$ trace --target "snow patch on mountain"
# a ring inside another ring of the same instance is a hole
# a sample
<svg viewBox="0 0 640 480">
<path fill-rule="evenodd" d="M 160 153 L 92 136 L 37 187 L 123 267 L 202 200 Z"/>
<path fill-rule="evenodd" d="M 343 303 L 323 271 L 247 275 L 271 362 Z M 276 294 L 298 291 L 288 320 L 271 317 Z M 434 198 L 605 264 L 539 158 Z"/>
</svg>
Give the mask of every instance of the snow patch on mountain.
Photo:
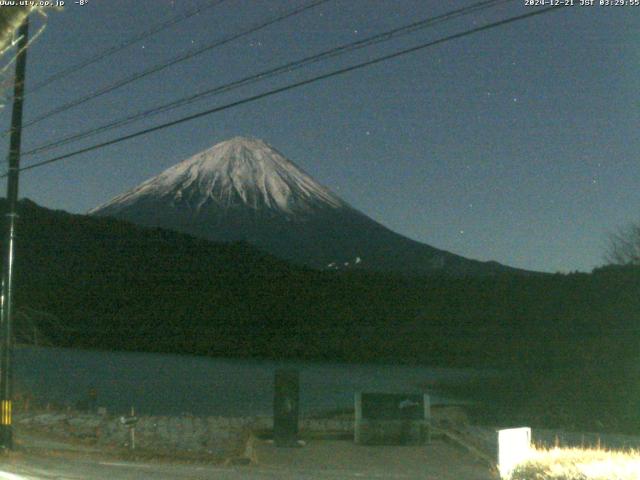
<svg viewBox="0 0 640 480">
<path fill-rule="evenodd" d="M 226 208 L 244 206 L 257 210 L 266 208 L 290 214 L 316 207 L 342 208 L 348 205 L 326 188 L 320 185 L 276 150 L 261 140 L 247 137 L 234 137 L 196 155 L 168 169 L 131 190 L 94 209 L 88 213 L 117 211 L 145 199 L 168 199 L 173 206 L 184 204 L 196 212 L 212 203 L 216 206 Z"/>
<path fill-rule="evenodd" d="M 326 268 L 333 270 L 339 270 L 344 268 L 348 268 L 352 265 L 351 261 L 346 261 L 342 263 L 342 265 L 338 264 L 341 262 L 334 261 L 326 265 Z M 353 261 L 353 266 L 357 265 L 361 263 L 362 263 L 362 259 L 360 256 L 356 256 L 354 260 Z"/>
</svg>

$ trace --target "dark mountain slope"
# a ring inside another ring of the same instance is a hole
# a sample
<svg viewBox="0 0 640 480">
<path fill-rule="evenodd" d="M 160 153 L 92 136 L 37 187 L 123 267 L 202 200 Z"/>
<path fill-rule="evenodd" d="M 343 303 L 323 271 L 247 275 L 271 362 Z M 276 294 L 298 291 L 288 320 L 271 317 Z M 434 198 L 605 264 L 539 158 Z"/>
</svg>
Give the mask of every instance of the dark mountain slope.
<svg viewBox="0 0 640 480">
<path fill-rule="evenodd" d="M 143 225 L 172 229 L 215 241 L 245 241 L 281 258 L 320 269 L 359 269 L 416 274 L 487 275 L 516 270 L 496 263 L 475 261 L 411 240 L 388 229 L 352 207 L 315 181 L 273 148 L 259 140 L 235 137 L 180 163 L 90 212 L 97 216 L 111 216 Z"/>
</svg>

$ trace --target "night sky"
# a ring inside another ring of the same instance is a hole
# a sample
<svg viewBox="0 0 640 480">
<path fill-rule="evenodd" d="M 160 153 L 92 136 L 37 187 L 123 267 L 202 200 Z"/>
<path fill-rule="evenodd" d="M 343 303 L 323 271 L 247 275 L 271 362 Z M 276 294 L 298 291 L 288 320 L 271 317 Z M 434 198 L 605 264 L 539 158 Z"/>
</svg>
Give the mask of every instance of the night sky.
<svg viewBox="0 0 640 480">
<path fill-rule="evenodd" d="M 403 235 L 461 255 L 539 271 L 588 271 L 602 263 L 609 233 L 640 218 L 640 45 L 640 7 L 582 7 L 576 6 L 500 27 L 212 115 L 165 130 L 21 174 L 21 195 L 47 207 L 82 213 L 184 159 L 234 135 L 249 135 L 265 140 L 353 206 Z M 474 1 L 410 0 L 333 0 L 299 15 L 177 65 L 24 130 L 23 151 L 70 134 L 351 41 L 467 5 Z M 305 3 L 301 0 L 230 0 L 25 97 L 25 121 L 137 72 Z M 28 51 L 27 87 L 186 10 L 208 3 L 202 0 L 90 0 L 82 7 L 69 0 L 64 12 L 50 12 L 47 19 L 33 18 L 32 34 L 46 22 L 46 29 Z M 59 149 L 22 158 L 25 165 L 338 68 L 536 9 L 519 0 L 212 98 Z M 0 111 L 2 129 L 9 128 L 10 102 Z"/>
</svg>

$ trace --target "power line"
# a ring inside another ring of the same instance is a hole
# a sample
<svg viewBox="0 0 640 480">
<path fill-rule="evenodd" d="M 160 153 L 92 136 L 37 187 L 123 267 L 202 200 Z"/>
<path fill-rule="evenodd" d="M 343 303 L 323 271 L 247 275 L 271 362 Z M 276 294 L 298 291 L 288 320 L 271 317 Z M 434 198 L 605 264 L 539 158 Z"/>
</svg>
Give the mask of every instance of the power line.
<svg viewBox="0 0 640 480">
<path fill-rule="evenodd" d="M 41 153 L 57 147 L 119 127 L 196 102 L 205 98 L 223 93 L 276 76 L 283 73 L 288 73 L 306 66 L 356 50 L 391 40 L 458 17 L 490 8 L 504 3 L 508 3 L 515 0 L 485 0 L 475 4 L 422 20 L 368 37 L 358 41 L 349 43 L 270 69 L 243 78 L 223 85 L 208 89 L 156 107 L 77 133 L 62 138 L 36 147 L 23 153 L 24 156 Z"/>
<path fill-rule="evenodd" d="M 55 73 L 37 83 L 27 91 L 25 96 L 33 93 L 52 83 L 80 70 L 85 68 L 90 65 L 102 60 L 123 50 L 130 46 L 156 34 L 209 9 L 217 6 L 227 0 L 215 0 L 199 7 L 182 13 L 152 27 L 148 30 L 133 36 L 126 40 L 118 44 L 108 48 L 76 64 Z"/>
<path fill-rule="evenodd" d="M 228 43 L 232 41 L 265 28 L 276 23 L 280 22 L 330 1 L 331 0 L 315 0 L 303 6 L 292 9 L 283 14 L 249 28 L 243 31 L 206 45 L 173 58 L 167 62 L 161 63 L 111 84 L 80 98 L 64 104 L 34 118 L 23 125 L 23 128 L 27 128 L 36 124 L 46 119 L 106 94 L 114 91 L 124 86 L 161 71 L 169 67 L 190 59 Z"/>
<path fill-rule="evenodd" d="M 175 120 L 129 134 L 42 161 L 20 168 L 21 172 L 57 162 L 85 153 L 96 150 L 157 131 L 161 130 L 215 113 L 252 102 L 336 76 L 341 75 L 431 47 L 450 41 L 509 24 L 515 22 L 564 8 L 563 6 L 551 6 L 524 14 L 512 17 L 469 30 L 451 35 L 390 54 L 314 77 L 252 96 L 221 106 L 210 109 Z M 6 173 L 0 177 L 5 177 Z"/>
</svg>

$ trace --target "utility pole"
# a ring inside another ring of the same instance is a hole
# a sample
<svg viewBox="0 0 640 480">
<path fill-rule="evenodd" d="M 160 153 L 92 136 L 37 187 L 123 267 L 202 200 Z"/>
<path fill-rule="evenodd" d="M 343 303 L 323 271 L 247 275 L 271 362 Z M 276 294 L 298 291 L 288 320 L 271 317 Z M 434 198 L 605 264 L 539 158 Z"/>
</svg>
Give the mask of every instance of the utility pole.
<svg viewBox="0 0 640 480">
<path fill-rule="evenodd" d="M 13 356 L 13 334 L 12 330 L 13 312 L 13 278 L 16 220 L 17 210 L 20 158 L 23 102 L 25 81 L 26 59 L 28 40 L 28 16 L 18 30 L 18 37 L 16 65 L 14 85 L 14 93 L 8 164 L 6 230 L 6 236 L 3 247 L 3 265 L 2 288 L 0 303 L 1 312 L 0 319 L 0 448 L 13 450 L 12 402 L 13 388 L 12 362 Z"/>
</svg>

